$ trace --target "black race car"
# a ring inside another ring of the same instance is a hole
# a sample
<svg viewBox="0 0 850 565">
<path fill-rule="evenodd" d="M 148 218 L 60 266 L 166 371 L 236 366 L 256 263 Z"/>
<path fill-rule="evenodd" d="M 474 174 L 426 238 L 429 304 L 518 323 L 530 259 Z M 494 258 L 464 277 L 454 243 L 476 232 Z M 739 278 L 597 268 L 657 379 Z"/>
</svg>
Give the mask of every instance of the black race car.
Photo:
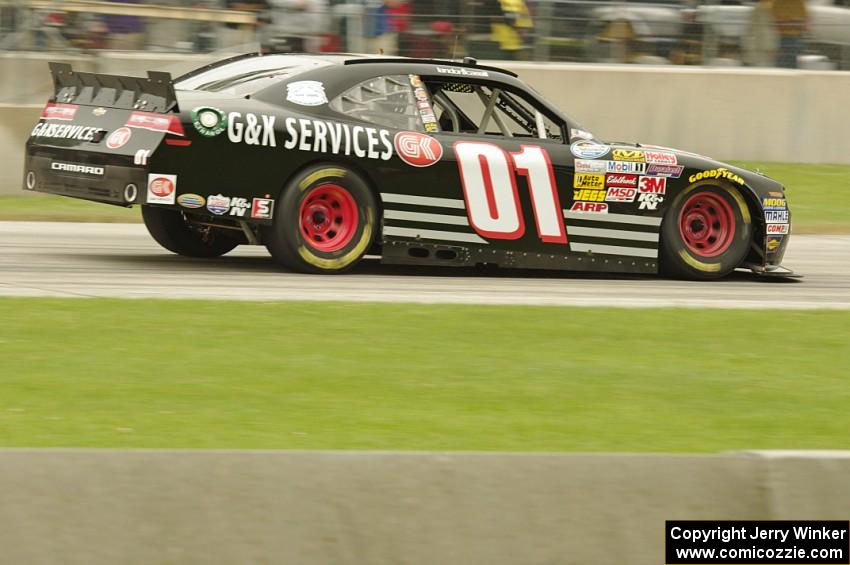
<svg viewBox="0 0 850 565">
<path fill-rule="evenodd" d="M 780 265 L 791 229 L 783 186 L 767 177 L 692 154 L 661 147 L 602 142 L 510 73 L 466 58 L 463 62 L 338 55 L 244 55 L 208 65 L 174 80 L 167 73 L 151 72 L 144 78 L 76 72 L 67 64 L 50 63 L 55 91 L 26 145 L 24 188 L 123 206 L 141 205 L 144 222 L 154 239 L 169 251 L 193 257 L 217 257 L 242 244 L 264 244 L 278 262 L 297 271 L 329 273 L 345 272 L 367 253 L 380 254 L 383 263 L 469 266 L 483 264 L 507 267 L 669 274 L 700 279 L 719 278 L 742 266 L 760 274 L 789 274 Z"/>
</svg>

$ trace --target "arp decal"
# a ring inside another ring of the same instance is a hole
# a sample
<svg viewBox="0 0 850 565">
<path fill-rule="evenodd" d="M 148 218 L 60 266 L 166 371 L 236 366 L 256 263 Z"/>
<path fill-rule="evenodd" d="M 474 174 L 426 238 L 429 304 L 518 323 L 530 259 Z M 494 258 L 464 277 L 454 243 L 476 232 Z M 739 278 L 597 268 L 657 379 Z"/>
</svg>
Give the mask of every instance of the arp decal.
<svg viewBox="0 0 850 565">
<path fill-rule="evenodd" d="M 176 193 L 177 175 L 169 174 L 149 174 L 147 188 L 147 203 L 174 204 Z"/>
<path fill-rule="evenodd" d="M 570 210 L 573 212 L 600 213 L 608 213 L 609 205 L 604 203 L 584 202 L 575 202 Z"/>
<path fill-rule="evenodd" d="M 110 134 L 106 140 L 106 146 L 111 149 L 117 149 L 122 147 L 128 143 L 132 135 L 132 131 L 126 127 L 121 127 Z"/>
<path fill-rule="evenodd" d="M 441 158 L 443 154 L 443 149 L 439 141 L 431 136 L 415 132 L 400 132 L 395 135 L 394 144 L 396 150 L 400 158 L 406 163 L 415 167 L 428 167 L 438 162 Z"/>
<path fill-rule="evenodd" d="M 471 141 L 467 142 L 456 142 L 454 146 L 470 224 L 476 232 L 484 238 L 513 240 L 524 236 L 525 228 L 515 174 L 525 176 L 530 194 L 539 238 L 543 242 L 567 244 L 567 238 L 551 160 L 545 149 L 539 146 L 523 145 L 520 152 L 509 154 L 493 143 Z"/>
</svg>

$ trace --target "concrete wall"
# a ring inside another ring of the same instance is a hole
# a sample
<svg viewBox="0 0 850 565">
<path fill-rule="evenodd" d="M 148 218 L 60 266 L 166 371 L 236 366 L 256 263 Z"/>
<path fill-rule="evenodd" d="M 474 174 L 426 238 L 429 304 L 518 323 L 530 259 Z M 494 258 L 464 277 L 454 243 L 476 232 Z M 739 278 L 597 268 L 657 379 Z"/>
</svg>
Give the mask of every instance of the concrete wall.
<svg viewBox="0 0 850 565">
<path fill-rule="evenodd" d="M 850 485 L 850 457 L 847 453 L 807 455 L 730 454 L 713 456 L 547 455 L 326 452 L 195 452 L 48 450 L 0 451 L 0 563 L 126 564 L 193 563 L 447 564 L 662 564 L 664 519 L 846 519 Z"/>
<path fill-rule="evenodd" d="M 643 142 L 680 148 L 721 159 L 850 164 L 850 113 L 846 110 L 850 91 L 850 73 L 744 69 L 504 63 L 575 119 L 602 139 Z M 0 102 L 42 105 L 52 91 L 47 65 L 53 54 L 0 54 Z M 169 70 L 174 76 L 212 60 L 211 56 L 194 55 L 112 53 L 93 58 L 80 55 L 61 57 L 80 69 L 117 74 L 143 74 L 148 69 Z M 23 144 L 37 116 L 31 108 L 0 104 L 0 194 L 19 192 Z"/>
</svg>

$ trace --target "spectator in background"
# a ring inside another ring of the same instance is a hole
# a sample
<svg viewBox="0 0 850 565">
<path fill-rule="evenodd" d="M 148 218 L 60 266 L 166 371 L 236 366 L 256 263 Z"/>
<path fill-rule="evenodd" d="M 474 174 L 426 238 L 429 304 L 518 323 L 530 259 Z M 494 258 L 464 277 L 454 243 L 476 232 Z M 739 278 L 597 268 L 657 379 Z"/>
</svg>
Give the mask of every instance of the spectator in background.
<svg viewBox="0 0 850 565">
<path fill-rule="evenodd" d="M 369 14 L 372 18 L 371 36 L 368 40 L 368 53 L 394 55 L 398 54 L 398 34 L 407 32 L 410 26 L 410 20 L 411 10 L 408 2 L 401 0 L 383 0 L 377 4 L 368 8 Z"/>
<path fill-rule="evenodd" d="M 747 32 L 743 39 L 744 45 L 744 62 L 750 66 L 769 67 L 775 64 L 777 52 L 777 36 L 773 20 L 773 0 L 759 0 L 753 10 Z"/>
<path fill-rule="evenodd" d="M 108 32 L 107 43 L 107 49 L 124 50 L 142 50 L 144 47 L 144 22 L 143 18 L 137 16 L 115 15 L 103 15 L 104 21 Z M 139 4 L 141 0 L 108 0 L 113 2 L 132 3 Z"/>
<path fill-rule="evenodd" d="M 324 36 L 327 32 L 328 8 L 326 0 L 268 0 L 269 10 L 269 24 L 264 27 L 263 50 L 294 52 L 318 52 Z"/>
<path fill-rule="evenodd" d="M 777 66 L 785 68 L 798 68 L 797 58 L 802 50 L 802 36 L 808 26 L 808 17 L 805 0 L 773 0 L 772 13 L 779 39 L 779 51 L 777 61 Z"/>
<path fill-rule="evenodd" d="M 491 0 L 488 12 L 492 14 L 491 27 L 491 39 L 498 44 L 503 58 L 511 60 L 521 58 L 525 46 L 526 36 L 531 32 L 533 25 L 529 10 L 524 0 Z"/>
</svg>

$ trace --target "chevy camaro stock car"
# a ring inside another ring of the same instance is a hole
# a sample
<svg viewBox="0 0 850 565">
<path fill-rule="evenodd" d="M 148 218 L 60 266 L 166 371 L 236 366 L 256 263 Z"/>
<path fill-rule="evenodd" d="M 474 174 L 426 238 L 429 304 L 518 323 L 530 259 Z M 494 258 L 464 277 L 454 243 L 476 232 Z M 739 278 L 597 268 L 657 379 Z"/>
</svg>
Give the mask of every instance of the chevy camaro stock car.
<svg viewBox="0 0 850 565">
<path fill-rule="evenodd" d="M 555 107 L 510 72 L 480 65 L 470 57 L 461 62 L 339 55 L 244 55 L 205 66 L 174 80 L 167 73 L 151 72 L 144 78 L 75 72 L 68 64 L 50 63 L 55 90 L 26 144 L 24 188 L 122 206 L 141 205 L 144 222 L 153 238 L 167 250 L 191 257 L 216 257 L 244 244 L 263 244 L 282 265 L 301 272 L 338 273 L 349 269 L 366 254 L 379 254 L 383 263 L 532 268 L 609 272 L 658 273 L 697 279 L 719 278 L 742 266 L 762 275 L 791 273 L 780 265 L 789 239 L 790 217 L 782 184 L 767 177 L 689 153 L 662 147 L 604 142 Z"/>
</svg>

